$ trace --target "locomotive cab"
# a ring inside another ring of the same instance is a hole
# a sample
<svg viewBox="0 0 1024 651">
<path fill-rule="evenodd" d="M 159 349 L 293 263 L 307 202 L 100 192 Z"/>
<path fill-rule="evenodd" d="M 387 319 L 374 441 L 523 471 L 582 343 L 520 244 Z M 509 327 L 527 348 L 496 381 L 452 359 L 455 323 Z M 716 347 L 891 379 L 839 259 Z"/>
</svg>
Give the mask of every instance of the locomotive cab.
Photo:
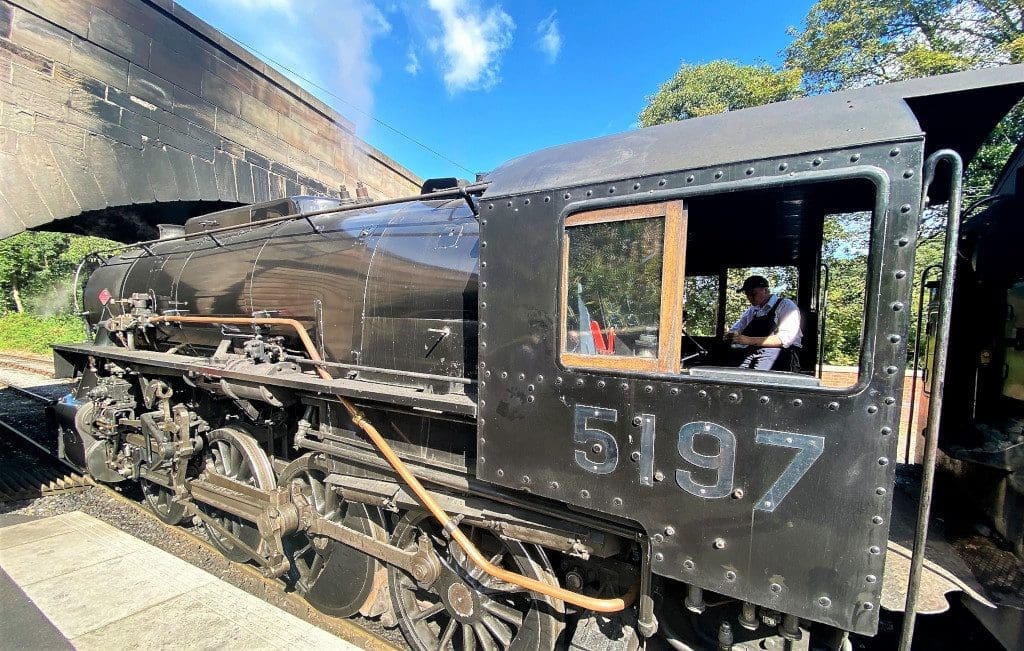
<svg viewBox="0 0 1024 651">
<path fill-rule="evenodd" d="M 957 86 L 958 75 L 917 82 L 772 105 L 559 147 L 514 160 L 491 174 L 481 216 L 480 364 L 477 477 L 504 487 L 564 502 L 571 508 L 629 522 L 647 533 L 651 575 L 692 590 L 704 590 L 857 633 L 875 634 L 879 608 L 903 609 L 899 597 L 884 601 L 882 587 L 893 505 L 914 268 L 914 247 L 927 195 L 935 206 L 956 193 L 940 150 L 951 148 L 968 159 L 989 127 L 1020 97 L 1020 70 L 1009 87 Z M 721 337 L 744 307 L 734 290 L 747 273 L 759 273 L 796 302 L 802 314 L 801 373 L 738 369 Z M 854 372 L 841 382 L 821 377 L 822 343 L 829 343 L 829 295 L 836 301 L 833 315 L 860 323 Z M 829 287 L 828 265 L 848 264 L 864 252 L 860 289 Z M 976 119 L 970 128 L 957 129 L 948 118 L 969 105 Z M 843 251 L 836 229 L 855 234 L 853 249 Z"/>
</svg>

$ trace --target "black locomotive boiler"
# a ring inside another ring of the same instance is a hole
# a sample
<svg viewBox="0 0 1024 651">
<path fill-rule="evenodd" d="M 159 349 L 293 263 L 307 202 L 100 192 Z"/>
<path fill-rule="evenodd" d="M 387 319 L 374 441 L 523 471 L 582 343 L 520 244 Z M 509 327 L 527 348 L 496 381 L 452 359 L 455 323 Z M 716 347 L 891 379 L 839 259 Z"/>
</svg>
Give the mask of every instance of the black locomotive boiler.
<svg viewBox="0 0 1024 651">
<path fill-rule="evenodd" d="M 193 218 L 178 236 L 129 246 L 91 271 L 82 295 L 94 343 L 54 347 L 59 369 L 82 380 L 58 406 L 61 454 L 103 482 L 139 481 L 150 507 L 168 524 L 197 517 L 223 554 L 281 578 L 322 611 L 341 617 L 359 613 L 399 625 L 413 648 L 633 648 L 646 643 L 683 647 L 849 648 L 849 634 L 875 635 L 882 607 L 903 609 L 910 574 L 910 610 L 934 601 L 933 581 L 920 582 L 921 535 L 907 570 L 892 564 L 901 507 L 927 521 L 947 351 L 939 345 L 921 495 L 895 499 L 916 237 L 925 206 L 946 202 L 957 216 L 960 172 L 991 128 L 1024 95 L 1024 67 L 1010 66 L 786 102 L 558 147 L 513 160 L 474 183 L 434 181 L 418 197 L 366 204 L 297 198 Z M 736 369 L 722 336 L 735 317 L 733 278 L 756 272 L 783 286 L 802 312 L 801 372 Z M 830 380 L 821 364 L 828 323 L 823 255 L 835 219 L 864 223 L 869 242 L 859 359 L 845 381 Z M 940 342 L 950 322 L 948 300 L 935 325 Z M 984 600 L 975 584 L 952 576 L 952 585 Z M 952 219 L 949 260 L 955 260 L 958 219 Z M 1020 262 L 999 283 L 1022 281 Z"/>
</svg>

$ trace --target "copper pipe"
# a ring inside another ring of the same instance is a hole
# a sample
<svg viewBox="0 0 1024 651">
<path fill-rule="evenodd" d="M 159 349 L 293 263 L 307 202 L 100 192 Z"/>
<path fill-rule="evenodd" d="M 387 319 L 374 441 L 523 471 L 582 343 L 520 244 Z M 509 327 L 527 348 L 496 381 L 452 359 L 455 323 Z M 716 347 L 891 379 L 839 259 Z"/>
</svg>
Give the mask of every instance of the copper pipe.
<svg viewBox="0 0 1024 651">
<path fill-rule="evenodd" d="M 449 516 L 436 502 L 420 482 L 410 471 L 375 427 L 369 422 L 361 411 L 345 397 L 336 395 L 351 417 L 354 423 L 362 429 L 381 454 L 402 480 L 412 491 L 418 500 L 459 545 L 471 561 L 491 577 L 587 610 L 608 613 L 622 611 L 634 602 L 639 592 L 639 585 L 635 585 L 622 598 L 595 598 L 548 584 L 496 566 L 489 562 Z M 291 327 L 297 334 L 313 362 L 323 362 L 304 326 L 296 319 L 274 318 L 176 316 L 152 316 L 148 322 L 248 325 L 275 325 Z M 334 379 L 323 367 L 317 367 L 317 372 L 326 380 Z"/>
</svg>

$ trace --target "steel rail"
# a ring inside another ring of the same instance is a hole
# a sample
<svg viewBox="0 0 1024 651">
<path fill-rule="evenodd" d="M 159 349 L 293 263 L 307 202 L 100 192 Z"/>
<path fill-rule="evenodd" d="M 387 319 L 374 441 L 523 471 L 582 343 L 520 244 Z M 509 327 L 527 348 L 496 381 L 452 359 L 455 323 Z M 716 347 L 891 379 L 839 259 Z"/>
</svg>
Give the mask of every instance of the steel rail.
<svg viewBox="0 0 1024 651">
<path fill-rule="evenodd" d="M 955 150 L 943 149 L 932 154 L 925 162 L 922 202 L 932 181 L 939 161 L 947 161 L 952 167 L 943 260 L 943 276 L 941 290 L 941 300 L 936 329 L 936 346 L 931 383 L 931 393 L 928 414 L 920 498 L 901 634 L 899 645 L 900 651 L 910 651 L 915 627 L 917 601 L 926 546 L 938 448 L 938 431 L 940 427 L 954 288 L 959 237 L 963 161 Z"/>
<path fill-rule="evenodd" d="M 6 388 L 14 390 L 16 392 L 38 401 L 48 406 L 51 405 L 56 404 L 59 400 L 39 394 L 27 389 L 14 385 L 7 384 Z"/>
<path fill-rule="evenodd" d="M 551 598 L 560 600 L 583 609 L 606 613 L 622 611 L 634 602 L 639 592 L 639 585 L 634 585 L 624 596 L 615 598 L 596 598 L 548 584 L 493 565 L 458 527 L 457 523 L 441 508 L 375 427 L 367 419 L 361 410 L 345 397 L 336 395 L 349 414 L 354 424 L 360 427 L 388 463 L 411 490 L 421 504 L 463 550 L 468 558 L 485 573 L 496 579 Z M 208 317 L 163 315 L 150 317 L 148 323 L 182 323 L 276 325 L 293 328 L 306 350 L 311 360 L 318 363 L 323 361 L 304 326 L 298 320 L 281 318 Z M 318 373 L 325 381 L 334 379 L 324 368 L 316 367 Z"/>
<path fill-rule="evenodd" d="M 4 420 L 0 419 L 0 428 L 18 437 L 24 442 L 29 444 L 45 454 L 49 458 L 55 459 L 60 463 L 76 472 L 82 472 L 82 470 L 66 460 L 54 455 L 53 452 L 33 439 L 23 432 Z"/>
</svg>

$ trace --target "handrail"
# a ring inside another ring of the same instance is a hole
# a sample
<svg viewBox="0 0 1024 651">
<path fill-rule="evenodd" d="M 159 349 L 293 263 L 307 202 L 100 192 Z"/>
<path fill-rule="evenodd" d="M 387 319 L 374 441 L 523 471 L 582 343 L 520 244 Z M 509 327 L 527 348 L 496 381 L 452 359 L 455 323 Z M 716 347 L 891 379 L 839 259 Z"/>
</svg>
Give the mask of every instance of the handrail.
<svg viewBox="0 0 1024 651">
<path fill-rule="evenodd" d="M 323 215 L 393 205 L 406 202 L 461 198 L 466 201 L 472 211 L 477 215 L 477 207 L 470 197 L 476 194 L 481 194 L 487 189 L 488 181 L 446 190 L 441 190 L 426 194 L 421 194 L 369 202 L 354 202 L 309 212 L 292 214 L 269 219 L 245 222 L 167 238 L 150 240 L 97 250 L 92 253 L 123 251 L 133 248 L 141 248 L 149 255 L 153 254 L 149 247 L 154 244 L 208 237 L 218 246 L 223 246 L 213 235 L 247 228 L 260 227 L 292 220 L 305 220 L 312 226 L 310 218 Z"/>
<path fill-rule="evenodd" d="M 914 346 L 914 360 L 908 412 L 908 418 L 906 451 L 904 457 L 906 463 L 912 463 L 911 455 L 912 441 L 916 434 L 914 426 L 914 415 L 916 403 L 918 370 L 920 370 L 921 354 L 920 346 L 922 334 L 925 288 L 928 277 L 934 269 L 942 270 L 942 264 L 931 264 L 923 270 L 920 276 L 920 285 L 917 309 L 917 319 Z"/>
<path fill-rule="evenodd" d="M 819 280 L 823 274 L 824 279 L 824 283 L 818 285 L 818 307 L 820 327 L 818 333 L 818 370 L 817 377 L 822 378 L 825 354 L 826 342 L 827 310 L 828 291 L 831 279 L 830 268 L 826 262 L 822 261 L 819 268 L 824 273 L 819 275 Z"/>
<path fill-rule="evenodd" d="M 363 430 L 387 462 L 410 488 L 420 503 L 459 545 L 471 561 L 491 577 L 587 610 L 608 613 L 624 610 L 635 601 L 639 592 L 639 585 L 635 585 L 624 596 L 616 598 L 595 598 L 548 584 L 496 566 L 490 563 L 433 498 L 398 456 L 379 432 L 366 418 L 365 414 L 344 396 L 336 395 L 349 414 L 355 424 Z M 291 327 L 297 334 L 311 360 L 316 364 L 323 361 L 304 326 L 298 320 L 283 318 L 260 318 L 162 315 L 150 317 L 147 322 L 221 324 L 244 325 L 274 325 Z M 317 365 L 316 371 L 325 380 L 335 379 L 322 367 Z"/>
<path fill-rule="evenodd" d="M 938 163 L 945 160 L 952 166 L 943 261 L 943 282 L 941 288 L 941 299 L 936 330 L 936 340 L 933 375 L 931 379 L 932 391 L 929 405 L 919 505 L 899 650 L 910 651 L 915 626 L 918 592 L 925 553 L 938 447 L 938 430 L 940 425 L 950 328 L 950 322 L 959 238 L 961 190 L 962 186 L 963 162 L 956 150 L 942 149 L 932 154 L 925 162 L 922 189 L 922 204 L 935 174 Z"/>
</svg>

